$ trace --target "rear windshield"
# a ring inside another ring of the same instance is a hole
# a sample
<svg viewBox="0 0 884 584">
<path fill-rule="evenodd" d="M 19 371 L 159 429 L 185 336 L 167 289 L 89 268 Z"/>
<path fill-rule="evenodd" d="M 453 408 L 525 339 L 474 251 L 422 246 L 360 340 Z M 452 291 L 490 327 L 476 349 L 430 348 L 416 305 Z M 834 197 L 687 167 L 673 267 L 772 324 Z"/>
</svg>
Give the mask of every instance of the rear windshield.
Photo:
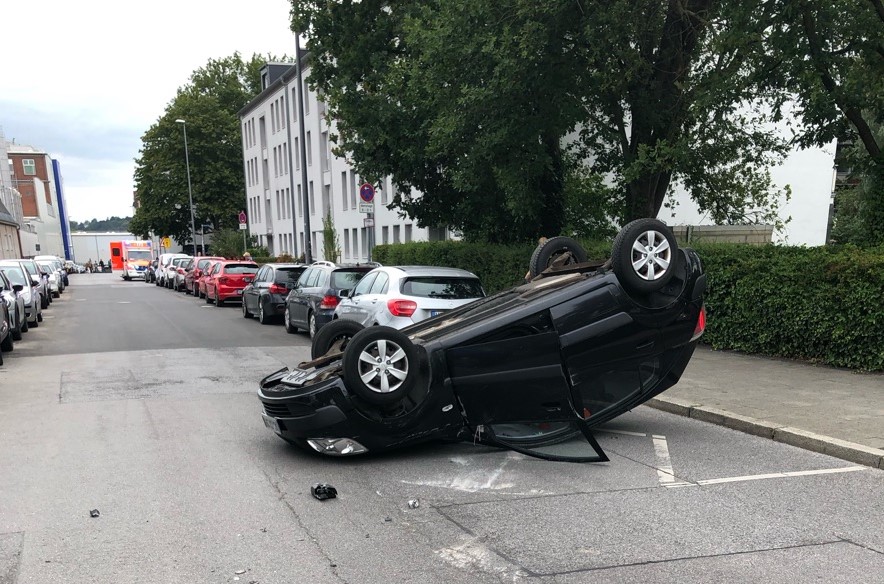
<svg viewBox="0 0 884 584">
<path fill-rule="evenodd" d="M 26 285 L 26 280 L 23 272 L 20 268 L 9 266 L 0 266 L 0 271 L 3 271 L 12 284 L 17 284 Z"/>
<path fill-rule="evenodd" d="M 258 269 L 257 265 L 251 264 L 229 264 L 224 267 L 224 273 L 229 274 L 252 274 L 256 273 Z"/>
<path fill-rule="evenodd" d="M 51 263 L 47 262 L 38 262 L 38 265 L 42 267 L 45 270 L 50 272 L 55 271 L 54 267 Z"/>
<path fill-rule="evenodd" d="M 176 258 L 172 260 L 172 264 L 178 267 L 182 266 L 182 265 L 192 261 L 191 258 Z"/>
<path fill-rule="evenodd" d="M 331 282 L 330 287 L 337 289 L 352 289 L 371 268 L 365 268 L 363 269 L 359 269 L 345 270 L 347 269 L 335 270 L 331 275 Z"/>
<path fill-rule="evenodd" d="M 401 291 L 404 295 L 420 297 L 454 299 L 472 299 L 484 297 L 484 292 L 477 278 L 426 277 L 412 277 L 405 280 L 401 285 Z"/>
<path fill-rule="evenodd" d="M 283 268 L 278 268 L 275 273 L 274 282 L 278 284 L 284 284 L 289 282 L 293 283 L 297 281 L 302 273 L 305 271 L 306 267 L 287 267 Z"/>
</svg>

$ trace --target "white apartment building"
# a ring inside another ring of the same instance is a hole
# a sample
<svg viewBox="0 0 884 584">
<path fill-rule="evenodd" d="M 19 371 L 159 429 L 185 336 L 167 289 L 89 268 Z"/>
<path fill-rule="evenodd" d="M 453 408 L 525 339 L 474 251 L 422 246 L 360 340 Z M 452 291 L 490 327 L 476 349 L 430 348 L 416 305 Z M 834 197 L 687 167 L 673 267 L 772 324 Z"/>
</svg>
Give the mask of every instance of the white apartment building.
<svg viewBox="0 0 884 584">
<path fill-rule="evenodd" d="M 371 259 L 371 248 L 377 244 L 448 239 L 447 229 L 420 228 L 411 219 L 401 219 L 396 212 L 386 208 L 395 195 L 389 176 L 376 185 L 372 214 L 360 212 L 360 187 L 364 181 L 355 173 L 346 160 L 332 154 L 330 136 L 335 135 L 335 123 L 326 119 L 324 103 L 309 89 L 306 79 L 309 69 L 304 72 L 304 142 L 307 174 L 306 187 L 302 184 L 301 149 L 298 103 L 297 68 L 291 64 L 269 63 L 261 70 L 263 91 L 240 111 L 246 186 L 246 211 L 249 232 L 274 255 L 286 253 L 298 258 L 305 251 L 305 212 L 308 218 L 313 260 L 327 260 L 346 263 L 364 262 Z M 326 258 L 323 247 L 323 218 L 330 213 L 339 239 L 340 257 Z"/>
</svg>

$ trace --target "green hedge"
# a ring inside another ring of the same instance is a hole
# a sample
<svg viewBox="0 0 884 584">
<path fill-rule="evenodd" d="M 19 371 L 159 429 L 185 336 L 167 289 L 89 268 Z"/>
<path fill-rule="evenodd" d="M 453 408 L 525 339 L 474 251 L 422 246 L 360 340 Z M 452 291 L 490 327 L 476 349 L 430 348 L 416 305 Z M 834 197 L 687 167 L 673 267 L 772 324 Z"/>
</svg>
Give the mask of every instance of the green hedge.
<svg viewBox="0 0 884 584">
<path fill-rule="evenodd" d="M 732 244 L 700 244 L 695 246 L 704 264 L 709 280 L 706 302 L 708 320 L 703 342 L 717 349 L 733 349 L 751 353 L 800 359 L 859 370 L 884 371 L 884 248 L 862 250 L 855 248 L 763 246 Z M 447 241 L 376 246 L 373 253 L 375 259 L 385 265 L 433 265 L 459 267 L 478 274 L 488 294 L 522 283 L 534 246 L 498 246 Z M 592 259 L 604 259 L 610 256 L 610 242 L 582 242 Z"/>
</svg>

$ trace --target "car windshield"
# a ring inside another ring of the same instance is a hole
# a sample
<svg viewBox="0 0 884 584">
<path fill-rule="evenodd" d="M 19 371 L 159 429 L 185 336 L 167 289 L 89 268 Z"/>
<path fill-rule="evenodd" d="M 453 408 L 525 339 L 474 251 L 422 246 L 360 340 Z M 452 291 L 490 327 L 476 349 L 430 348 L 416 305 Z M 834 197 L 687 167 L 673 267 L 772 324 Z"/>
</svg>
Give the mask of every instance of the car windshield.
<svg viewBox="0 0 884 584">
<path fill-rule="evenodd" d="M 224 272 L 227 274 L 253 274 L 257 272 L 258 267 L 253 264 L 229 264 L 224 267 Z"/>
<path fill-rule="evenodd" d="M 478 279 L 472 278 L 430 277 L 409 277 L 401 283 L 401 293 L 410 296 L 433 298 L 458 299 L 472 299 L 484 297 L 484 293 Z"/>
<path fill-rule="evenodd" d="M 50 262 L 38 262 L 39 266 L 40 266 L 45 269 L 44 270 L 48 272 L 52 272 L 56 270 L 55 269 Z"/>
<path fill-rule="evenodd" d="M 128 250 L 128 259 L 131 261 L 138 261 L 142 260 L 146 261 L 150 261 L 152 256 L 150 250 Z"/>
<path fill-rule="evenodd" d="M 17 284 L 26 285 L 26 281 L 24 273 L 21 268 L 16 267 L 12 266 L 0 266 L 0 271 L 3 271 L 12 284 Z"/>
<path fill-rule="evenodd" d="M 306 268 L 307 267 L 286 267 L 282 268 L 278 268 L 275 273 L 274 278 L 274 282 L 278 284 L 293 283 L 297 281 Z"/>
<path fill-rule="evenodd" d="M 370 269 L 356 269 L 348 270 L 344 269 L 332 272 L 330 288 L 339 289 L 349 289 L 355 286 Z"/>
<path fill-rule="evenodd" d="M 179 267 L 188 262 L 192 259 L 190 258 L 176 258 L 172 260 L 172 264 L 177 267 Z"/>
</svg>

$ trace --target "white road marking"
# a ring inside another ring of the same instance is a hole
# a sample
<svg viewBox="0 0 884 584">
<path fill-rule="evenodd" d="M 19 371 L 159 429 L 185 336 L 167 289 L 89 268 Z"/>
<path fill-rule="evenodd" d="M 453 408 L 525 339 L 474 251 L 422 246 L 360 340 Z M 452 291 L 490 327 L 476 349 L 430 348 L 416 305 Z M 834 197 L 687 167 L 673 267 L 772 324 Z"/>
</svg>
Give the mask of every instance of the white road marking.
<svg viewBox="0 0 884 584">
<path fill-rule="evenodd" d="M 853 466 L 837 468 L 802 471 L 794 471 L 778 473 L 772 473 L 756 475 L 751 475 L 703 480 L 697 481 L 697 484 L 701 486 L 706 485 L 745 481 L 762 480 L 766 479 L 818 475 L 851 472 L 867 470 L 870 467 L 860 466 Z"/>
<path fill-rule="evenodd" d="M 659 482 L 663 485 L 675 483 L 676 479 L 672 466 L 666 437 L 661 435 L 652 435 L 655 453 L 657 460 L 657 471 Z"/>
<path fill-rule="evenodd" d="M 86 301 L 86 299 L 84 298 L 77 298 L 79 299 L 75 299 L 75 301 Z"/>
<path fill-rule="evenodd" d="M 132 302 L 128 301 L 120 301 L 117 303 L 122 304 L 129 304 Z"/>
<path fill-rule="evenodd" d="M 629 431 L 612 430 L 598 429 L 597 432 L 602 433 L 607 433 L 625 435 L 629 436 L 642 437 L 647 437 L 646 433 L 633 432 Z"/>
</svg>

